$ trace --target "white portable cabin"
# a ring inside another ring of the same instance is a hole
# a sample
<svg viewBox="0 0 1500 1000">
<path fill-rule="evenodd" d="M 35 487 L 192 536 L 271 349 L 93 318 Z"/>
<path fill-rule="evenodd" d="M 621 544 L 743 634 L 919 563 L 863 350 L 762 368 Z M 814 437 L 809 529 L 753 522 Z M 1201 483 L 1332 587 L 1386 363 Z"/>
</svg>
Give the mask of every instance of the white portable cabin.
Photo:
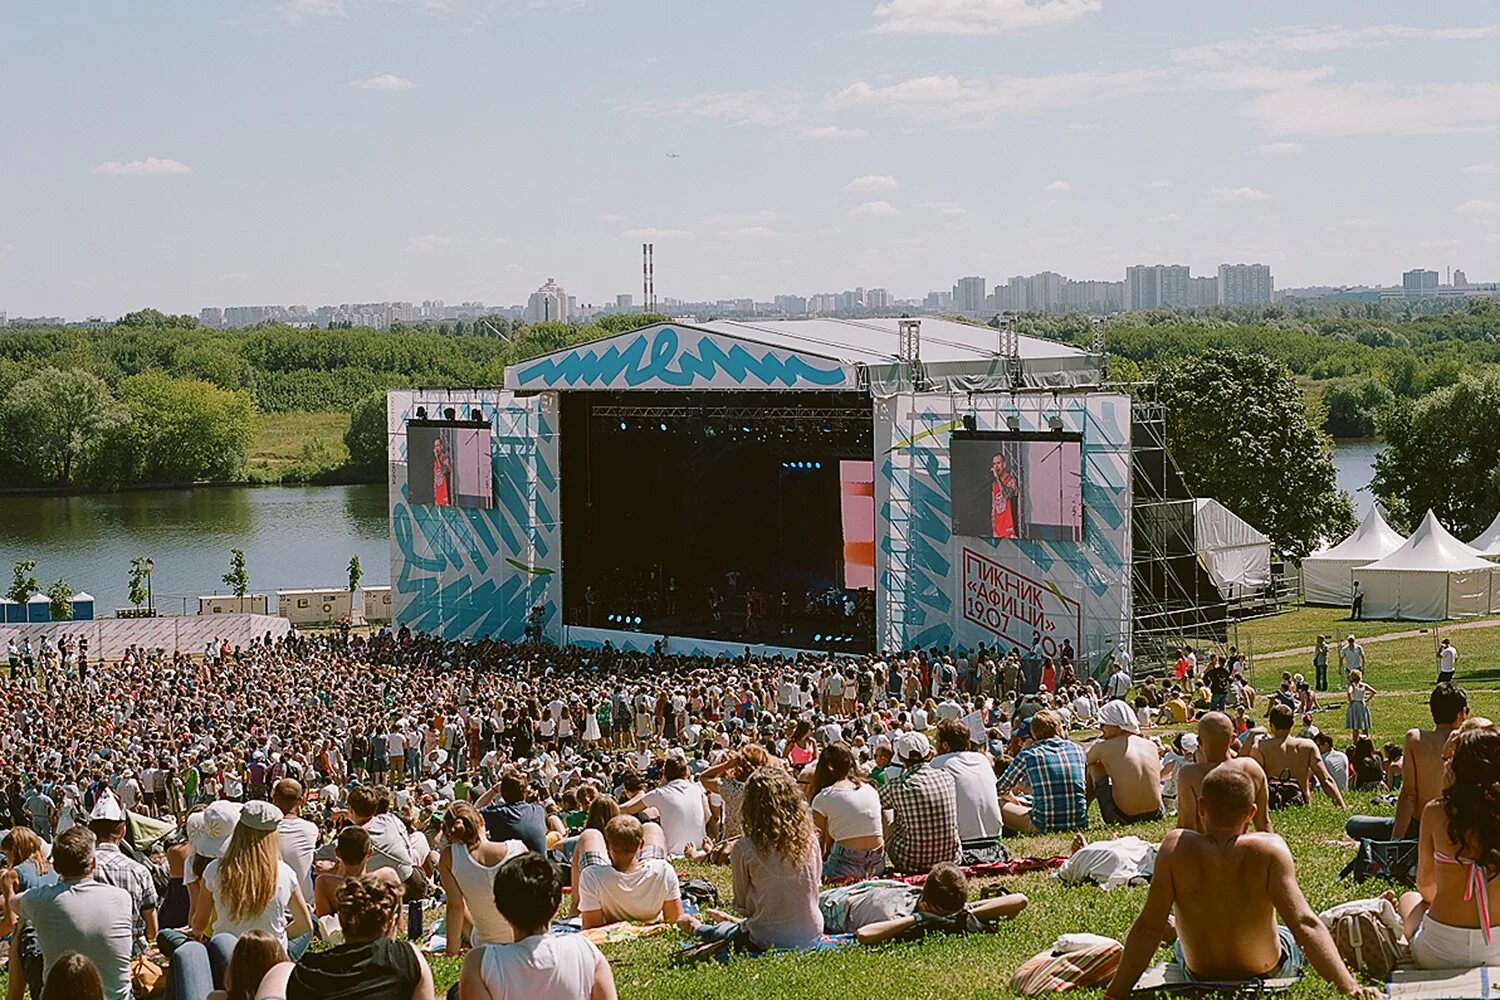
<svg viewBox="0 0 1500 1000">
<path fill-rule="evenodd" d="M 392 620 L 391 586 L 366 586 L 361 589 L 362 597 L 363 615 L 366 622 L 376 624 L 389 624 Z"/>
<path fill-rule="evenodd" d="M 1372 507 L 1354 533 L 1329 549 L 1309 555 L 1301 561 L 1301 571 L 1305 603 L 1316 605 L 1347 605 L 1351 602 L 1354 570 L 1380 560 L 1402 547 L 1404 539 L 1388 525 L 1377 507 Z"/>
<path fill-rule="evenodd" d="M 1399 549 L 1384 558 L 1353 571 L 1353 579 L 1363 588 L 1363 617 L 1377 619 L 1436 620 L 1500 612 L 1500 567 L 1449 533 L 1429 510 L 1415 533 Z"/>
<path fill-rule="evenodd" d="M 334 624 L 344 619 L 352 619 L 353 609 L 353 593 L 346 588 L 330 588 L 318 590 L 287 590 L 277 591 L 277 615 L 286 619 L 294 625 L 307 625 Z"/>
<path fill-rule="evenodd" d="M 243 597 L 232 595 L 212 595 L 199 597 L 198 615 L 233 614 L 268 614 L 268 596 L 264 594 L 250 594 Z"/>
</svg>

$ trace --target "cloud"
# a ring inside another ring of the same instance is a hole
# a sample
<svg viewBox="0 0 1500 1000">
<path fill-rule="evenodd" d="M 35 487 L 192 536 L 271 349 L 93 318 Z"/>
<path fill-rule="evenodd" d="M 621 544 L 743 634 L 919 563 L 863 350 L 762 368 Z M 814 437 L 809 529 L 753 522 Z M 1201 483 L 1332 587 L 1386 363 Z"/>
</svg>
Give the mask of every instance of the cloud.
<svg viewBox="0 0 1500 1000">
<path fill-rule="evenodd" d="M 718 233 L 719 236 L 731 238 L 763 238 L 776 237 L 781 235 L 777 230 L 764 226 L 748 226 Z"/>
<path fill-rule="evenodd" d="M 843 189 L 852 192 L 872 192 L 894 190 L 900 186 L 895 176 L 885 175 L 865 175 L 852 179 Z"/>
<path fill-rule="evenodd" d="M 848 214 L 852 215 L 873 216 L 889 216 L 897 214 L 897 209 L 888 202 L 883 200 L 863 203 L 851 209 Z"/>
<path fill-rule="evenodd" d="M 1060 198 L 1053 198 L 1040 201 L 1037 203 L 1037 207 L 1043 209 L 1052 209 L 1061 207 L 1066 204 L 1065 200 Z"/>
<path fill-rule="evenodd" d="M 741 212 L 722 213 L 704 217 L 702 221 L 709 225 L 730 226 L 738 226 L 760 224 L 781 220 L 787 218 L 786 213 L 765 209 Z"/>
<path fill-rule="evenodd" d="M 684 116 L 715 119 L 731 125 L 763 127 L 783 131 L 788 137 L 817 140 L 863 139 L 867 130 L 819 124 L 823 112 L 804 96 L 787 90 L 747 90 L 734 92 L 704 93 L 669 99 L 632 101 L 619 106 L 626 113 L 649 116 Z"/>
<path fill-rule="evenodd" d="M 940 216 L 961 216 L 966 214 L 966 209 L 957 202 L 947 201 L 930 201 L 919 203 L 915 206 L 917 209 L 931 211 Z"/>
<path fill-rule="evenodd" d="M 690 231 L 678 228 L 643 227 L 625 231 L 620 235 L 624 238 L 651 240 L 691 239 L 693 235 Z"/>
<path fill-rule="evenodd" d="M 875 8 L 876 32 L 920 34 L 992 35 L 1062 24 L 1103 8 L 1100 0 L 888 0 Z"/>
<path fill-rule="evenodd" d="M 1304 143 L 1292 141 L 1277 141 L 1263 144 L 1257 147 L 1257 151 L 1264 155 L 1281 156 L 1301 154 L 1305 149 Z"/>
<path fill-rule="evenodd" d="M 1241 202 L 1269 200 L 1271 196 L 1267 193 L 1257 188 L 1245 186 L 1244 187 L 1226 188 L 1222 187 L 1212 189 L 1207 193 L 1210 200 L 1225 202 Z"/>
<path fill-rule="evenodd" d="M 1166 179 L 1159 179 L 1147 182 L 1144 186 L 1149 189 L 1167 189 L 1173 187 L 1173 181 Z"/>
<path fill-rule="evenodd" d="M 1489 200 L 1478 199 L 1467 201 L 1454 208 L 1453 213 L 1481 217 L 1487 217 L 1500 215 L 1500 200 Z"/>
<path fill-rule="evenodd" d="M 1500 121 L 1500 81 L 1430 84 L 1399 87 L 1384 83 L 1326 84 L 1280 88 L 1254 96 L 1241 109 L 1244 115 L 1259 124 L 1263 132 L 1274 135 L 1367 136 L 1380 135 L 1419 136 L 1491 131 Z"/>
<path fill-rule="evenodd" d="M 409 238 L 404 247 L 404 251 L 410 253 L 429 253 L 438 249 L 450 242 L 448 238 L 432 234 Z"/>
<path fill-rule="evenodd" d="M 1171 223 L 1181 221 L 1181 216 L 1175 213 L 1167 213 L 1151 217 L 1149 221 L 1157 223 Z"/>
<path fill-rule="evenodd" d="M 1476 174 L 1487 175 L 1500 174 L 1500 164 L 1492 163 L 1477 163 L 1464 166 L 1461 172 L 1467 174 Z"/>
<path fill-rule="evenodd" d="M 414 90 L 416 85 L 413 81 L 391 73 L 385 73 L 360 81 L 355 81 L 351 85 L 363 90 L 396 92 Z"/>
<path fill-rule="evenodd" d="M 176 159 L 149 156 L 143 160 L 123 161 L 105 161 L 93 167 L 90 173 L 103 176 L 158 176 L 192 174 L 192 168 Z"/>
<path fill-rule="evenodd" d="M 607 213 L 596 216 L 595 221 L 602 224 L 617 224 L 626 221 L 627 217 L 623 215 L 610 213 Z"/>
<path fill-rule="evenodd" d="M 867 130 L 862 128 L 847 128 L 836 126 L 820 126 L 803 129 L 799 134 L 804 138 L 815 140 L 850 140 L 867 138 Z"/>
<path fill-rule="evenodd" d="M 1064 193 L 1072 191 L 1072 185 L 1067 181 L 1059 179 L 1051 182 L 1044 187 L 1043 191 L 1049 193 Z"/>
<path fill-rule="evenodd" d="M 1064 126 L 1063 131 L 1067 133 L 1078 133 L 1101 130 L 1103 126 L 1100 123 L 1094 122 L 1074 122 Z"/>
<path fill-rule="evenodd" d="M 928 75 L 881 86 L 860 79 L 827 98 L 828 108 L 864 110 L 921 124 L 941 123 L 958 130 L 980 129 L 1004 117 L 1036 117 L 1045 112 L 1084 105 L 1115 97 L 1160 91 L 1168 85 L 1170 70 L 1152 68 L 1111 72 L 1090 71 L 1031 77 L 994 77 L 990 78 Z"/>
</svg>

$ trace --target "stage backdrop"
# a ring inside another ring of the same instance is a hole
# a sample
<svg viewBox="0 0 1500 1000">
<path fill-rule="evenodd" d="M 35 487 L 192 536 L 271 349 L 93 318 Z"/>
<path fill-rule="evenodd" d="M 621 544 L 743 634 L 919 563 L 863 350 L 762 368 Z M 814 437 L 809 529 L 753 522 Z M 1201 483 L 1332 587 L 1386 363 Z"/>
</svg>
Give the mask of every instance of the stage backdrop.
<svg viewBox="0 0 1500 1000">
<path fill-rule="evenodd" d="M 875 400 L 878 607 L 876 640 L 883 649 L 978 646 L 1030 649 L 1038 632 L 1041 651 L 1054 654 L 1067 639 L 1090 668 L 1129 642 L 1131 618 L 1131 496 L 1130 405 L 1127 397 L 1110 392 L 1068 394 L 897 395 Z M 1082 541 L 958 536 L 952 530 L 953 499 L 949 447 L 951 433 L 963 430 L 965 416 L 972 416 L 975 431 L 1081 435 Z"/>
<path fill-rule="evenodd" d="M 554 642 L 561 638 L 561 609 L 557 398 L 554 392 L 520 399 L 504 390 L 415 390 L 388 393 L 388 424 L 392 607 L 396 624 L 454 639 L 490 636 L 513 640 L 522 639 L 529 609 L 540 603 L 545 613 L 544 634 Z M 489 455 L 495 503 L 489 507 L 459 507 L 410 502 L 406 424 L 418 406 L 425 406 L 429 418 L 437 418 L 450 406 L 465 420 L 475 408 L 491 426 Z"/>
</svg>

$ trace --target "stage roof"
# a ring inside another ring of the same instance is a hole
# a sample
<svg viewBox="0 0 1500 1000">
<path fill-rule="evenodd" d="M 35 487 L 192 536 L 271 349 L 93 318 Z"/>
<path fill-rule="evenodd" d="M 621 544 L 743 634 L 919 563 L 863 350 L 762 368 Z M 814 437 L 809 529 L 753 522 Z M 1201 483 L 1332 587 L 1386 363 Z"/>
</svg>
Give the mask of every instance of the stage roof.
<svg viewBox="0 0 1500 1000">
<path fill-rule="evenodd" d="M 873 393 L 880 394 L 901 389 L 903 369 L 897 357 L 898 319 L 849 320 L 823 319 L 684 322 L 660 324 L 569 348 L 508 367 L 504 385 L 516 391 L 660 389 L 857 389 L 862 369 Z M 1011 389 L 1011 377 L 999 352 L 1000 332 L 992 328 L 923 316 L 920 329 L 920 355 L 931 390 L 941 391 L 979 391 Z M 1076 347 L 1022 335 L 1018 340 L 1022 374 L 1018 387 L 1067 388 L 1101 383 L 1100 358 Z"/>
</svg>

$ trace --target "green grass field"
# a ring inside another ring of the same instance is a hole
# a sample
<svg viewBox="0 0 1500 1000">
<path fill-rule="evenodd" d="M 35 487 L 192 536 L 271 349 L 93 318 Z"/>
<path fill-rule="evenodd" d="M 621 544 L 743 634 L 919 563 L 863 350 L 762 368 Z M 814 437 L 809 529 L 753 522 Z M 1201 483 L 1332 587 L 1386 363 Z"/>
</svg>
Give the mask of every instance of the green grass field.
<svg viewBox="0 0 1500 1000">
<path fill-rule="evenodd" d="M 340 411 L 256 413 L 254 435 L 247 457 L 247 475 L 256 482 L 304 481 L 317 472 L 333 469 L 347 461 L 348 455 L 342 436 L 349 426 L 350 414 Z"/>
</svg>

